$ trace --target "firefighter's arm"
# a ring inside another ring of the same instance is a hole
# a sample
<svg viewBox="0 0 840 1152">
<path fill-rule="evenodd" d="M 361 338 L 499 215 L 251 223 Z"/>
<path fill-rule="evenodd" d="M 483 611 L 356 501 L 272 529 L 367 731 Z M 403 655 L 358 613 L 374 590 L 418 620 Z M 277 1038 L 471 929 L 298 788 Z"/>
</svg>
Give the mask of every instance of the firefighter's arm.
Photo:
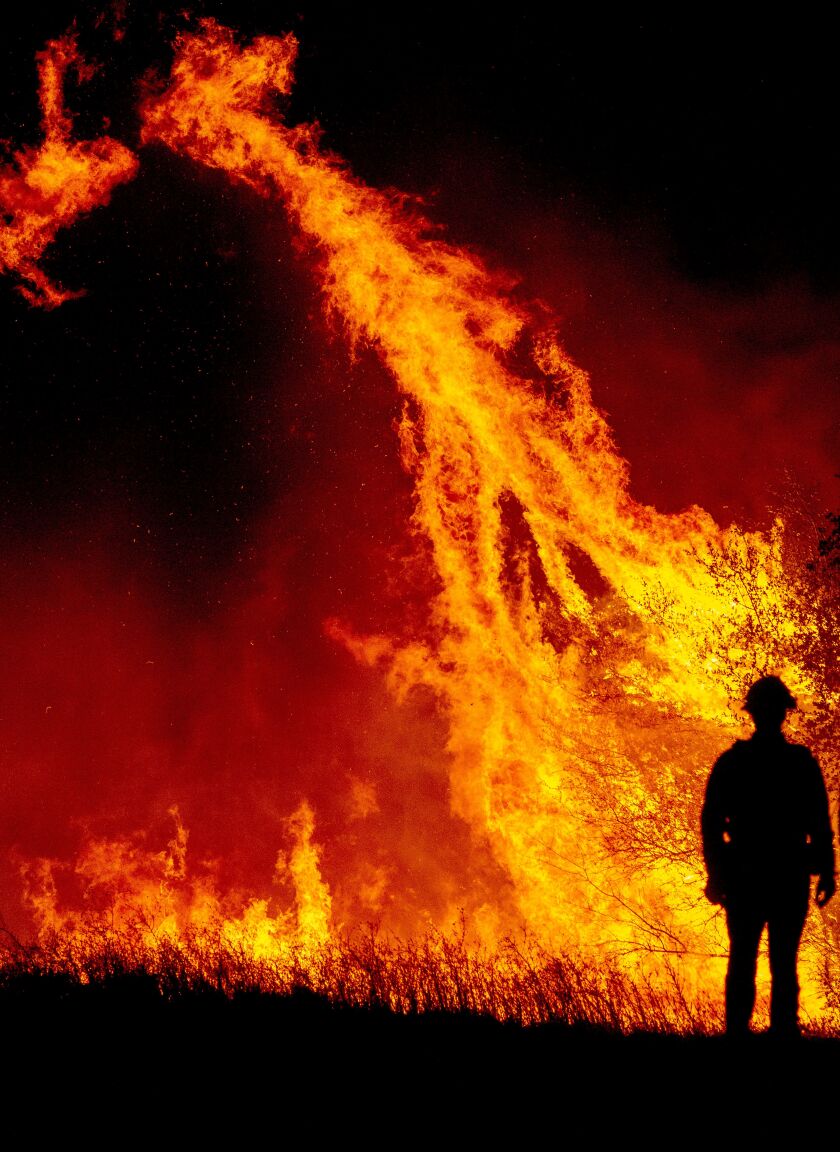
<svg viewBox="0 0 840 1152">
<path fill-rule="evenodd" d="M 725 878 L 725 865 L 726 842 L 724 835 L 727 823 L 727 815 L 724 800 L 724 782 L 725 772 L 722 768 L 721 760 L 718 760 L 712 770 L 707 785 L 701 815 L 701 828 L 704 859 L 708 878 L 705 893 L 710 902 L 723 905 L 726 897 Z"/>
<path fill-rule="evenodd" d="M 818 906 L 822 908 L 829 902 L 836 892 L 836 881 L 833 873 L 820 874 L 816 888 L 815 899 Z"/>
<path fill-rule="evenodd" d="M 813 815 L 810 835 L 813 857 L 813 869 L 818 875 L 815 895 L 816 903 L 821 907 L 825 906 L 836 892 L 834 839 L 831 824 L 828 799 L 824 779 L 818 763 L 813 757 Z"/>
</svg>

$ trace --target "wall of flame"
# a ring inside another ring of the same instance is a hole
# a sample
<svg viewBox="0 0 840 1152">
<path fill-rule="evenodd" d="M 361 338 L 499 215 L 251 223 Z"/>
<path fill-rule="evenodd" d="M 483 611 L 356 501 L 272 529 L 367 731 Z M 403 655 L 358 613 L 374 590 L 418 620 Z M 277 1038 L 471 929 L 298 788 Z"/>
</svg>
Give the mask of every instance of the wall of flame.
<svg viewBox="0 0 840 1152">
<path fill-rule="evenodd" d="M 18 616 L 6 623 L 9 642 L 24 658 L 4 687 L 18 722 L 12 746 L 17 803 L 45 810 L 43 843 L 21 860 L 26 902 L 40 930 L 73 931 L 98 911 L 144 907 L 159 934 L 217 921 L 261 955 L 300 939 L 314 944 L 373 920 L 403 935 L 452 924 L 463 914 L 475 941 L 490 945 L 523 928 L 550 949 L 581 949 L 657 973 L 679 955 L 687 983 L 704 992 L 720 984 L 721 924 L 703 901 L 696 821 L 708 766 L 738 730 L 732 707 L 757 673 L 782 673 L 805 704 L 804 723 L 831 779 L 837 776 L 824 718 L 832 709 L 816 604 L 791 572 L 796 544 L 780 519 L 765 533 L 721 527 L 699 507 L 665 515 L 631 496 L 627 465 L 580 369 L 560 344 L 546 310 L 524 304 L 470 252 L 446 245 L 398 196 L 371 190 L 322 149 L 312 128 L 285 126 L 272 101 L 290 91 L 297 44 L 292 36 L 240 43 L 231 31 L 207 21 L 178 40 L 171 73 L 143 101 L 141 145 L 150 154 L 163 147 L 244 186 L 287 215 L 321 315 L 311 322 L 316 339 L 345 342 L 335 357 L 350 386 L 392 389 L 379 414 L 393 423 L 378 446 L 385 529 L 371 533 L 327 516 L 327 529 L 359 563 L 335 565 L 350 588 L 301 596 L 304 578 L 267 516 L 255 582 L 209 628 L 182 625 L 150 601 L 145 583 L 102 555 L 55 569 L 34 557 L 15 594 Z M 0 183 L 7 214 L 0 259 L 30 304 L 54 308 L 78 291 L 60 288 L 40 267 L 59 230 L 102 204 L 138 171 L 138 155 L 112 139 L 75 142 L 61 100 L 62 75 L 77 59 L 72 39 L 63 39 L 40 57 L 44 145 L 19 155 Z M 72 824 L 56 839 L 67 794 L 100 790 L 115 834 L 84 832 Z M 309 629 L 290 646 L 277 643 L 290 615 L 306 616 Z M 143 834 L 134 813 L 152 815 Z M 188 837 L 196 814 L 198 848 Z M 304 514 L 317 516 L 318 492 Z"/>
</svg>

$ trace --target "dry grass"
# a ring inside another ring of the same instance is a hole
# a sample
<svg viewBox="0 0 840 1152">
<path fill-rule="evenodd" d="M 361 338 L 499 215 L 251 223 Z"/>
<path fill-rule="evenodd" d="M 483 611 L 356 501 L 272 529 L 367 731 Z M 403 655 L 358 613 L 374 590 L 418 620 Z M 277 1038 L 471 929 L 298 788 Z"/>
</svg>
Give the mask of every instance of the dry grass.
<svg viewBox="0 0 840 1152">
<path fill-rule="evenodd" d="M 684 992 L 676 966 L 657 984 L 641 976 L 631 978 L 608 962 L 595 965 L 580 958 L 552 955 L 528 940 L 508 940 L 495 952 L 469 946 L 463 934 L 431 933 L 419 940 L 400 940 L 370 931 L 314 948 L 290 947 L 281 958 L 259 958 L 207 931 L 157 940 L 139 925 L 136 930 L 117 933 L 106 928 L 46 937 L 35 947 L 8 940 L 0 964 L 0 991 L 13 992 L 47 983 L 69 989 L 87 986 L 132 990 L 168 1001 L 215 996 L 231 999 L 251 994 L 288 996 L 303 989 L 337 1005 L 386 1009 L 396 1014 L 447 1013 L 512 1021 L 524 1026 L 552 1023 L 592 1026 L 615 1033 L 651 1032 L 676 1035 L 709 1035 L 721 1030 L 721 1005 L 692 1001 Z"/>
</svg>

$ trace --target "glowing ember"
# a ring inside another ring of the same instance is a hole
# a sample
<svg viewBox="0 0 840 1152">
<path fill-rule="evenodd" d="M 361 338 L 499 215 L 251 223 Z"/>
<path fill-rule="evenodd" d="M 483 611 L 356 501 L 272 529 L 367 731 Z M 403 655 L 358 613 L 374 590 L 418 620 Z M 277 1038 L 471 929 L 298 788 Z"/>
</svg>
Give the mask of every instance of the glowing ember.
<svg viewBox="0 0 840 1152">
<path fill-rule="evenodd" d="M 544 326 L 511 301 L 474 257 L 428 238 L 422 221 L 406 218 L 397 200 L 366 187 L 319 149 L 314 131 L 285 127 L 270 110 L 271 97 L 290 91 L 295 39 L 262 37 L 241 48 L 231 32 L 207 20 L 198 34 L 180 37 L 169 86 L 143 105 L 143 143 L 160 143 L 286 204 L 296 229 L 315 247 L 326 307 L 342 316 L 353 338 L 375 347 L 405 399 L 398 439 L 403 461 L 414 480 L 413 530 L 428 544 L 438 590 L 430 617 L 414 634 L 359 636 L 350 619 L 330 618 L 323 629 L 362 663 L 382 670 L 400 699 L 420 685 L 432 690 L 447 722 L 451 807 L 510 880 L 517 910 L 485 898 L 466 909 L 473 938 L 491 947 L 522 926 L 545 947 L 614 958 L 654 979 L 669 976 L 674 955 L 691 995 L 720 988 L 722 939 L 705 901 L 697 838 L 699 803 L 710 764 L 733 737 L 733 705 L 758 673 L 778 672 L 800 699 L 834 707 L 819 654 L 818 608 L 787 568 L 783 523 L 768 535 L 722 529 L 699 507 L 671 517 L 635 502 L 604 418 L 592 402 L 588 380 Z M 215 919 L 259 956 L 281 953 L 287 942 L 315 947 L 354 925 L 333 922 L 334 897 L 320 876 L 317 810 L 304 801 L 287 824 L 293 845 L 277 869 L 295 887 L 296 921 L 253 898 L 233 913 L 209 884 L 186 879 L 182 833 L 163 856 L 141 855 L 128 841 L 89 847 L 75 868 L 90 890 L 119 879 L 133 905 L 155 910 L 156 932 L 176 933 Z M 37 157 L 19 159 L 21 188 L 41 187 L 32 240 L 4 248 L 3 261 L 34 285 L 27 293 L 53 305 L 61 299 L 32 265 L 58 230 L 80 211 L 64 183 L 44 184 L 48 156 L 86 157 L 86 185 L 102 204 L 115 183 L 134 173 L 135 160 L 113 141 L 71 145 L 55 91 L 68 58 L 62 54 L 42 75 L 46 140 Z M 48 867 L 42 864 L 29 897 L 43 927 L 70 928 L 78 922 L 62 911 Z M 821 958 L 818 927 L 805 950 L 812 978 L 803 1003 L 814 1014 L 825 1010 L 812 975 Z M 376 794 L 357 787 L 351 809 L 373 812 Z M 818 747 L 827 777 L 836 770 L 827 747 Z M 461 902 L 453 900 L 439 926 L 455 921 Z"/>
</svg>

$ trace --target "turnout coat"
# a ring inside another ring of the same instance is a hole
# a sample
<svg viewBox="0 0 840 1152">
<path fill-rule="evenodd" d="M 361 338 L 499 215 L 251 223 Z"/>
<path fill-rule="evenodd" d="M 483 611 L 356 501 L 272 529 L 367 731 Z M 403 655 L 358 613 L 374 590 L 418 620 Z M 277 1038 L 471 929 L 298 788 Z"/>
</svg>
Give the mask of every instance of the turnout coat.
<svg viewBox="0 0 840 1152">
<path fill-rule="evenodd" d="M 797 886 L 810 875 L 833 876 L 835 865 L 833 839 L 826 788 L 818 762 L 805 746 L 788 742 L 781 733 L 768 737 L 757 733 L 749 740 L 739 740 L 718 758 L 708 780 L 701 820 L 703 851 L 710 884 L 721 896 L 774 891 L 790 886 Z"/>
</svg>

